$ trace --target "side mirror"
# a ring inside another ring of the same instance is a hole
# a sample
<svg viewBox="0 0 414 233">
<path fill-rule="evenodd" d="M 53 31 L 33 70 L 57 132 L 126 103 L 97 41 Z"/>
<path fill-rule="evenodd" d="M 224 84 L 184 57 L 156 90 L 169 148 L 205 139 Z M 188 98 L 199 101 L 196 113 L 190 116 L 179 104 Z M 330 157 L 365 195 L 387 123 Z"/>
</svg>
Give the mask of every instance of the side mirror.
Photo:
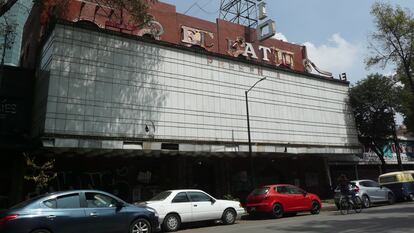
<svg viewBox="0 0 414 233">
<path fill-rule="evenodd" d="M 307 196 L 308 193 L 305 191 L 303 191 L 303 195 L 306 196 Z"/>
<path fill-rule="evenodd" d="M 216 201 L 214 198 L 211 198 L 210 201 L 213 205 Z"/>
</svg>

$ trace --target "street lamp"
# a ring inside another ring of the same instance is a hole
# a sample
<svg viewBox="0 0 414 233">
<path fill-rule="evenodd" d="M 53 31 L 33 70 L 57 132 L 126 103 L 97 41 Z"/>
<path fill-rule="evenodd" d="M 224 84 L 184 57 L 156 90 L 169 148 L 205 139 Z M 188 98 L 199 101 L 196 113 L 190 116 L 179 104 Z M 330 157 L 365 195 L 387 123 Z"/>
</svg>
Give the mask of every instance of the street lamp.
<svg viewBox="0 0 414 233">
<path fill-rule="evenodd" d="M 252 86 L 246 91 L 245 90 L 246 108 L 247 119 L 248 137 L 249 154 L 250 164 L 250 168 L 252 180 L 252 185 L 255 186 L 255 178 L 253 161 L 252 150 L 251 141 L 250 124 L 249 115 L 248 96 L 248 92 L 252 90 L 258 83 L 266 79 L 266 77 L 263 78 L 259 80 Z"/>
</svg>

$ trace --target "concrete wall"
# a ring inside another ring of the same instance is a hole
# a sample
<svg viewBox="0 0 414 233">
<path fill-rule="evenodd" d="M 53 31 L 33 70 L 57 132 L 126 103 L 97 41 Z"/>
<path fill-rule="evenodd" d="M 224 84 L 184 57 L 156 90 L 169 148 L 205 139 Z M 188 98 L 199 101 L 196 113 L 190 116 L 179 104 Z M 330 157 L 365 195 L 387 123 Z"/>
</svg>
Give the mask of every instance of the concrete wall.
<svg viewBox="0 0 414 233">
<path fill-rule="evenodd" d="M 57 25 L 54 31 L 42 50 L 41 68 L 47 79 L 40 82 L 48 86 L 45 126 L 38 132 L 61 134 L 145 138 L 198 141 L 247 142 L 246 110 L 244 91 L 262 77 L 267 76 L 267 80 L 260 83 L 249 93 L 252 139 L 253 143 L 281 143 L 344 147 L 357 144 L 357 135 L 350 111 L 346 102 L 348 87 L 346 83 L 282 71 L 182 50 L 129 39 L 122 37 L 70 26 Z M 43 113 L 39 111 L 37 119 L 41 121 Z"/>
</svg>

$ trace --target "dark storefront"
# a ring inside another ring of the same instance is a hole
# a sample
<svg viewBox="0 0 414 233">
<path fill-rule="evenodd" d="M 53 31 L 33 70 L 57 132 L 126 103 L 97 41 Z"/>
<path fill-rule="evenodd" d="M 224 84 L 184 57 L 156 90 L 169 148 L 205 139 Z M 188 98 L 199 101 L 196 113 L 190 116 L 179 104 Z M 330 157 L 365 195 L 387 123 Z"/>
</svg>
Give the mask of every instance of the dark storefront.
<svg viewBox="0 0 414 233">
<path fill-rule="evenodd" d="M 34 72 L 30 70 L 7 66 L 5 66 L 2 71 L 2 77 L 0 85 L 0 184 L 0 209 L 4 207 L 21 200 L 24 169 L 24 162 L 22 153 L 31 149 L 30 130 L 31 110 L 33 95 L 33 88 Z"/>
</svg>

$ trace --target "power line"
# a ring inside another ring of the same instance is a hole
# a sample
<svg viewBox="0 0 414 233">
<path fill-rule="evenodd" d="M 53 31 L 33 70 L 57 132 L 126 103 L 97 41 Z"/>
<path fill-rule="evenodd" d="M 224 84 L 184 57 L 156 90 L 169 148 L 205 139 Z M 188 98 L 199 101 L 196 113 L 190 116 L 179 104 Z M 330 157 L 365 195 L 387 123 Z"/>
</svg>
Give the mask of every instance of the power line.
<svg viewBox="0 0 414 233">
<path fill-rule="evenodd" d="M 191 8 L 192 10 L 192 6 L 193 8 L 197 3 L 197 1 L 196 1 L 183 13 L 186 14 Z"/>
<path fill-rule="evenodd" d="M 204 7 L 205 7 L 211 3 L 213 1 L 208 0 L 207 3 L 202 6 L 201 6 L 197 3 L 201 0 L 199 0 L 195 2 L 183 13 L 186 14 L 192 9 L 192 8 L 196 6 L 200 10 L 207 14 L 214 14 L 218 13 L 219 10 L 218 10 L 214 12 L 210 12 L 205 10 Z"/>
</svg>

